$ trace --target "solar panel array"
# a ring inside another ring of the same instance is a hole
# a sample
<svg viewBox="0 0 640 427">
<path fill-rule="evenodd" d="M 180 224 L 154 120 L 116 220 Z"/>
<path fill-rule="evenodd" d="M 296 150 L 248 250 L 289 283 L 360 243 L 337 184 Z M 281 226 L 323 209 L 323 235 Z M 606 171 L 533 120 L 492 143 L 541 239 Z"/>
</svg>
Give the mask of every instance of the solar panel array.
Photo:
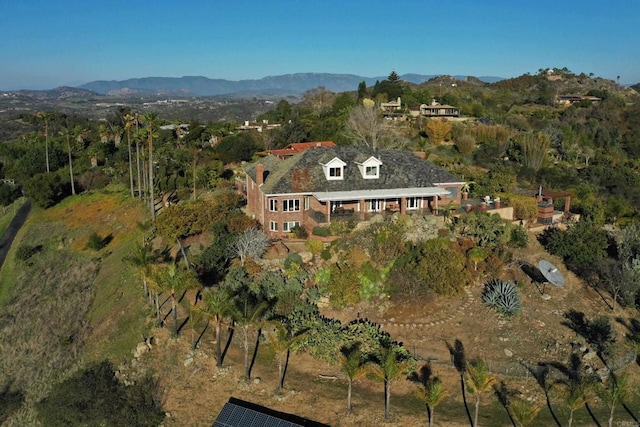
<svg viewBox="0 0 640 427">
<path fill-rule="evenodd" d="M 301 427 L 302 425 L 278 418 L 272 415 L 266 414 L 228 402 L 225 404 L 214 423 L 212 427 Z"/>
</svg>

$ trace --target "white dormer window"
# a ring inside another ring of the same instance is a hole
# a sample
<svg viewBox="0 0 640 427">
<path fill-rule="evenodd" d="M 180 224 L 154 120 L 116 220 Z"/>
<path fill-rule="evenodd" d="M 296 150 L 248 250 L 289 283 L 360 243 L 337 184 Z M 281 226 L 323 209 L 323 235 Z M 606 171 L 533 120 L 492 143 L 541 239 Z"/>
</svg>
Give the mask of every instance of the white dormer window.
<svg viewBox="0 0 640 427">
<path fill-rule="evenodd" d="M 347 164 L 345 162 L 336 157 L 325 164 L 321 164 L 327 180 L 344 180 L 344 168 Z"/>
<path fill-rule="evenodd" d="M 363 162 L 362 163 L 356 162 L 361 174 L 364 179 L 378 179 L 380 175 L 380 166 L 383 164 L 380 160 L 372 156 Z"/>
</svg>

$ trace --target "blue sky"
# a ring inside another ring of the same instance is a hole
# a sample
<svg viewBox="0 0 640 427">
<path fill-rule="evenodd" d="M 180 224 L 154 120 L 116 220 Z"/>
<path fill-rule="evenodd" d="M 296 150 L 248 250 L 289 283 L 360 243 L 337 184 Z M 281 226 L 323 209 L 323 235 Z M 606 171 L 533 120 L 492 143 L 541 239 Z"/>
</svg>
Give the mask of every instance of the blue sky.
<svg viewBox="0 0 640 427">
<path fill-rule="evenodd" d="M 593 0 L 482 1 L 478 0 L 400 0 L 390 1 L 368 0 L 185 0 L 180 2 L 163 0 L 0 0 L 0 89 L 47 89 L 63 85 L 78 85 L 95 80 L 123 80 L 128 78 L 156 76 L 176 77 L 197 75 L 231 80 L 258 79 L 266 76 L 304 72 L 346 73 L 369 77 L 388 75 L 393 69 L 399 74 L 410 73 L 513 77 L 547 67 L 566 67 L 577 73 L 584 72 L 626 83 L 640 83 L 640 0 L 597 1 Z"/>
</svg>

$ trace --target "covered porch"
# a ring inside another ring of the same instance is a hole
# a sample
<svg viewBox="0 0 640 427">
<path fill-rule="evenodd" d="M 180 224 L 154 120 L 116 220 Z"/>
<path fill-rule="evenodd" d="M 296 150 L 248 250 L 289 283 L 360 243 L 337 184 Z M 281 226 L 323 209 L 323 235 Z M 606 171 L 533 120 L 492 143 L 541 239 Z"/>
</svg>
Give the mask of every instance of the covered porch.
<svg viewBox="0 0 640 427">
<path fill-rule="evenodd" d="M 358 221 L 366 221 L 375 215 L 399 213 L 406 214 L 419 214 L 432 213 L 438 210 L 441 197 L 449 195 L 447 190 L 437 187 L 379 190 L 314 193 L 313 197 L 317 203 L 309 211 L 310 218 L 318 225 L 329 223 L 335 220 L 351 219 Z"/>
</svg>

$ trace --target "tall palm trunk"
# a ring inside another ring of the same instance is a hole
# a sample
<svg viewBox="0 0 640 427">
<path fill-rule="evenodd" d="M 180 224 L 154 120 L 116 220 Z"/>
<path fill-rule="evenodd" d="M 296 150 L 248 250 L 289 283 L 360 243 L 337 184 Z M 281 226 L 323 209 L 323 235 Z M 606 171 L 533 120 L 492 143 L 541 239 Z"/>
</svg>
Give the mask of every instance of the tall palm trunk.
<svg viewBox="0 0 640 427">
<path fill-rule="evenodd" d="M 130 127 L 130 126 L 131 125 L 127 126 L 127 133 L 128 151 L 129 167 L 130 183 L 130 187 L 131 197 L 134 197 L 134 182 L 133 175 L 132 154 L 131 143 L 130 132 L 131 134 Z"/>
<path fill-rule="evenodd" d="M 153 124 L 149 122 L 148 148 L 149 146 L 149 180 L 150 202 L 150 208 L 152 220 L 155 220 L 155 205 L 154 190 L 153 167 Z"/>
<path fill-rule="evenodd" d="M 48 118 L 45 117 L 45 151 L 46 165 L 46 169 L 47 173 L 50 173 L 49 153 L 48 144 Z"/>
<path fill-rule="evenodd" d="M 156 314 L 157 326 L 160 327 L 162 326 L 162 322 L 161 317 L 159 303 L 159 293 L 157 290 L 155 293 L 155 308 Z"/>
<path fill-rule="evenodd" d="M 478 423 L 478 417 L 480 401 L 480 395 L 478 394 L 476 395 L 475 404 L 475 409 L 473 426 L 476 427 L 477 427 Z"/>
<path fill-rule="evenodd" d="M 221 323 L 219 319 L 216 323 L 215 334 L 216 332 L 216 359 L 217 367 L 222 367 L 222 357 L 221 336 Z"/>
<path fill-rule="evenodd" d="M 385 379 L 385 416 L 384 414 L 385 420 L 389 420 L 391 419 L 390 410 L 390 379 Z"/>
<path fill-rule="evenodd" d="M 171 298 L 172 304 L 173 320 L 174 326 L 173 331 L 173 335 L 176 336 L 178 335 L 178 325 L 177 308 L 175 292 L 172 290 Z"/>
<path fill-rule="evenodd" d="M 76 194 L 73 176 L 73 172 L 72 157 L 71 151 L 70 140 L 69 135 L 67 135 L 66 139 L 68 151 L 69 167 L 70 174 L 70 178 L 72 193 L 74 195 Z"/>
<path fill-rule="evenodd" d="M 250 375 L 249 354 L 248 331 L 248 327 L 243 327 L 243 342 L 244 354 L 245 374 L 244 379 L 247 383 L 250 379 Z"/>
</svg>

